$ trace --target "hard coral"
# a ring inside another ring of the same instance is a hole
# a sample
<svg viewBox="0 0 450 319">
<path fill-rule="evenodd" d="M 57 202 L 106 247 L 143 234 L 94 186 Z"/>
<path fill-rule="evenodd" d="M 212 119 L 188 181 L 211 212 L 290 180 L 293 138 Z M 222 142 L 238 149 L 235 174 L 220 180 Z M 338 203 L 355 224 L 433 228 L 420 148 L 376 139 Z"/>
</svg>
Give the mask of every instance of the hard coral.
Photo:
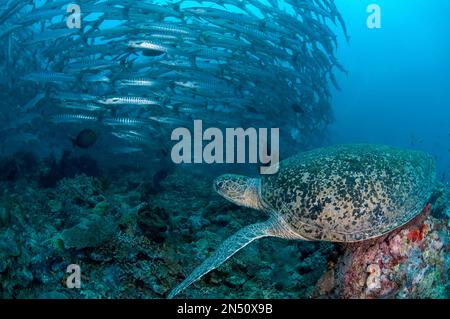
<svg viewBox="0 0 450 319">
<path fill-rule="evenodd" d="M 417 217 L 404 226 L 380 238 L 346 245 L 346 250 L 337 263 L 328 272 L 324 277 L 329 279 L 319 281 L 314 297 L 348 298 L 384 298 L 388 297 L 405 298 L 430 298 L 449 297 L 441 282 L 447 282 L 449 274 L 445 271 L 449 250 L 442 247 L 448 247 L 450 233 L 445 220 L 436 219 L 430 215 L 431 206 L 427 205 Z M 328 284 L 328 289 L 324 289 L 324 284 Z M 333 284 L 329 285 L 331 275 Z"/>
<path fill-rule="evenodd" d="M 79 224 L 69 229 L 64 230 L 61 235 L 65 248 L 72 248 L 81 249 L 89 247 L 97 247 L 110 240 L 117 231 L 117 224 L 109 217 L 103 217 L 96 215 L 92 215 L 87 218 L 81 220 Z"/>
<path fill-rule="evenodd" d="M 87 206 L 94 207 L 104 200 L 102 185 L 96 178 L 82 174 L 76 176 L 73 178 L 65 178 L 58 182 L 55 194 L 57 199 L 58 199 L 62 202 L 69 202 L 74 203 L 80 206 Z"/>
<path fill-rule="evenodd" d="M 138 210 L 137 220 L 137 224 L 147 238 L 154 241 L 158 243 L 162 243 L 165 239 L 168 231 L 171 224 L 171 217 L 165 209 L 157 207 L 151 207 L 148 203 Z"/>
</svg>

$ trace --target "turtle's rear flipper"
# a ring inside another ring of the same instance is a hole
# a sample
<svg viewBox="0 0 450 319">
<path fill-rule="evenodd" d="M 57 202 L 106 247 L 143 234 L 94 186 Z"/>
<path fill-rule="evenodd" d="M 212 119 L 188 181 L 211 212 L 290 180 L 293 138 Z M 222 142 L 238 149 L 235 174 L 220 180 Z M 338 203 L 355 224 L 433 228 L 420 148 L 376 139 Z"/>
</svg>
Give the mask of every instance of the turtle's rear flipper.
<svg viewBox="0 0 450 319">
<path fill-rule="evenodd" d="M 234 254 L 247 245 L 256 239 L 269 236 L 274 236 L 272 229 L 273 229 L 273 224 L 271 220 L 268 221 L 247 226 L 241 229 L 236 233 L 224 241 L 214 253 L 199 266 L 180 284 L 170 292 L 168 298 L 172 298 L 191 284 L 199 279 L 204 275 L 218 267 Z"/>
</svg>

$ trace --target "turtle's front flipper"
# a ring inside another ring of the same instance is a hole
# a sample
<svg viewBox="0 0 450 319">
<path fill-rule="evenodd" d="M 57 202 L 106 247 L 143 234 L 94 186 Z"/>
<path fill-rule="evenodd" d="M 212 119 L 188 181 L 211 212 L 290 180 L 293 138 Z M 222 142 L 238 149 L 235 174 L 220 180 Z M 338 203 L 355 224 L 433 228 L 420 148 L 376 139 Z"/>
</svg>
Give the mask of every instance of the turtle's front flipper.
<svg viewBox="0 0 450 319">
<path fill-rule="evenodd" d="M 168 298 L 172 298 L 184 289 L 204 275 L 218 267 L 234 254 L 247 245 L 256 239 L 269 236 L 276 236 L 273 231 L 274 225 L 272 220 L 268 220 L 268 221 L 247 226 L 241 229 L 236 233 L 224 241 L 214 253 L 199 266 L 180 284 L 170 292 Z"/>
</svg>

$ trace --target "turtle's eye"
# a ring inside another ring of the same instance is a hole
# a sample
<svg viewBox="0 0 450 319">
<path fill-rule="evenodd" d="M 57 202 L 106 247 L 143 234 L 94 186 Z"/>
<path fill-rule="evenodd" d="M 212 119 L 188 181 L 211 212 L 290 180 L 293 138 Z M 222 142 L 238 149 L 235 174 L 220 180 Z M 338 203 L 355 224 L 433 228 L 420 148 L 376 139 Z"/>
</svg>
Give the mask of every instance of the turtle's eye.
<svg viewBox="0 0 450 319">
<path fill-rule="evenodd" d="M 214 187 L 216 191 L 223 189 L 224 183 L 224 181 L 222 180 L 218 180 L 220 181 L 216 181 Z"/>
</svg>

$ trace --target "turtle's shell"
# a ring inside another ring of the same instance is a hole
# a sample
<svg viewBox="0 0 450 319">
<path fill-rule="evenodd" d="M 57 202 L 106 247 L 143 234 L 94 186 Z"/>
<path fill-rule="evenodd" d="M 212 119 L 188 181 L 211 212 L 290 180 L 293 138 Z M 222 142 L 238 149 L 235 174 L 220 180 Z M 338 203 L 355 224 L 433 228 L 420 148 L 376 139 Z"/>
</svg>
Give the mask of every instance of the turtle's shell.
<svg viewBox="0 0 450 319">
<path fill-rule="evenodd" d="M 300 154 L 281 162 L 278 174 L 262 176 L 261 185 L 261 196 L 266 205 L 273 210 L 297 233 L 307 239 L 340 242 L 353 242 L 380 236 L 406 223 L 420 213 L 431 195 L 435 178 L 435 166 L 433 158 L 426 153 L 375 145 L 343 145 L 325 148 L 321 148 Z"/>
</svg>

